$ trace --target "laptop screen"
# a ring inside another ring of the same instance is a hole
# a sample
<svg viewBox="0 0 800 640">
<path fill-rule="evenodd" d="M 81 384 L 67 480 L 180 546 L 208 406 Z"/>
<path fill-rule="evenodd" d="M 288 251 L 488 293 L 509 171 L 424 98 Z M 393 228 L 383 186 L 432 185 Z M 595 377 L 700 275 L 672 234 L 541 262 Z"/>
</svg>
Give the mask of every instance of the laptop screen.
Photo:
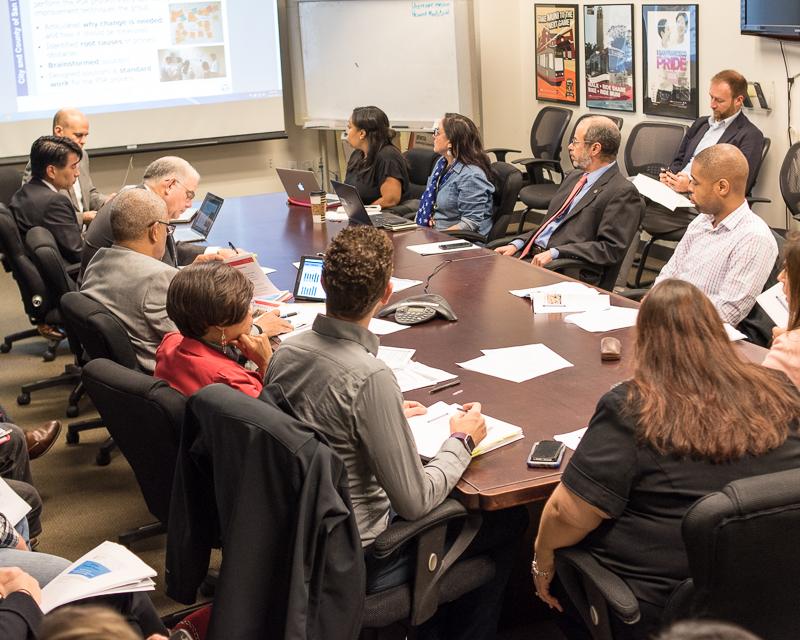
<svg viewBox="0 0 800 640">
<path fill-rule="evenodd" d="M 221 208 L 224 201 L 223 199 L 209 192 L 198 210 L 193 222 L 191 228 L 202 236 L 207 237 Z"/>
<path fill-rule="evenodd" d="M 312 256 L 303 256 L 300 263 L 293 293 L 295 299 L 318 301 L 324 301 L 326 298 L 326 294 L 322 286 L 321 281 L 323 262 L 323 258 Z"/>
<path fill-rule="evenodd" d="M 343 207 L 351 223 L 374 226 L 355 187 L 347 184 L 331 180 L 331 184 Z"/>
</svg>

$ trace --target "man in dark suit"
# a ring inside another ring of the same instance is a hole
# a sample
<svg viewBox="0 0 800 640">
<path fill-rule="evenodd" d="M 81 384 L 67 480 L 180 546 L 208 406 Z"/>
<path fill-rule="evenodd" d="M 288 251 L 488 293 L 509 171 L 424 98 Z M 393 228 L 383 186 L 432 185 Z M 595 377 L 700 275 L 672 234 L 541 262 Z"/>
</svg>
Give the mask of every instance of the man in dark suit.
<svg viewBox="0 0 800 640">
<path fill-rule="evenodd" d="M 570 157 L 576 169 L 566 176 L 551 202 L 545 220 L 539 228 L 516 238 L 509 244 L 494 250 L 509 257 L 521 251 L 520 258 L 531 260 L 532 264 L 543 267 L 556 258 L 577 258 L 599 267 L 609 267 L 621 261 L 639 226 L 644 204 L 636 188 L 620 173 L 616 160 L 621 138 L 619 130 L 611 119 L 599 116 L 584 119 L 578 126 L 569 146 Z"/>
<path fill-rule="evenodd" d="M 81 147 L 68 138 L 53 136 L 42 136 L 33 143 L 30 154 L 32 179 L 21 187 L 12 197 L 9 205 L 23 239 L 28 231 L 35 226 L 41 226 L 51 231 L 63 257 L 68 263 L 80 263 L 82 246 L 81 230 L 76 216 L 76 212 L 69 198 L 61 191 L 70 189 L 80 174 L 79 164 L 82 156 Z"/>
</svg>

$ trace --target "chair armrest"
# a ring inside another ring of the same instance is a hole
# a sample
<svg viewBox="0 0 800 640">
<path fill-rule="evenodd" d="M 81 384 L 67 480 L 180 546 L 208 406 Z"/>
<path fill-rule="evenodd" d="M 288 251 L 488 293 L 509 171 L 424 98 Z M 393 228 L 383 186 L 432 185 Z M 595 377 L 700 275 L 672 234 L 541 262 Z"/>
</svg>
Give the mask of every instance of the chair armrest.
<svg viewBox="0 0 800 640">
<path fill-rule="evenodd" d="M 534 167 L 540 167 L 551 168 L 562 174 L 563 172 L 560 161 L 552 159 L 522 158 L 524 159 L 520 159 L 514 160 L 513 163 L 523 165 L 529 171 Z"/>
<path fill-rule="evenodd" d="M 509 148 L 489 148 L 484 150 L 487 153 L 492 153 L 496 155 L 498 161 L 505 162 L 507 153 L 521 153 L 521 150 Z"/>
<path fill-rule="evenodd" d="M 501 238 L 498 238 L 489 242 L 485 246 L 489 249 L 495 249 L 512 243 L 510 242 L 518 236 L 515 235 L 511 235 L 509 236 L 505 236 Z"/>
<path fill-rule="evenodd" d="M 483 244 L 486 242 L 486 236 L 470 230 L 450 230 L 444 232 L 453 237 L 471 242 Z"/>
<path fill-rule="evenodd" d="M 638 601 L 628 585 L 618 576 L 604 567 L 588 552 L 580 548 L 570 547 L 570 548 L 556 550 L 556 570 L 559 571 L 559 565 L 566 563 L 576 570 L 584 580 L 588 580 L 600 593 L 617 617 L 627 624 L 632 624 L 639 620 L 640 616 Z"/>
<path fill-rule="evenodd" d="M 746 199 L 749 205 L 757 203 L 763 203 L 767 204 L 772 202 L 771 199 L 765 197 L 759 196 L 747 196 Z"/>
<path fill-rule="evenodd" d="M 68 275 L 72 276 L 76 276 L 80 271 L 81 263 L 74 263 L 66 266 L 66 271 Z"/>
<path fill-rule="evenodd" d="M 636 301 L 641 301 L 644 297 L 649 291 L 649 289 L 641 288 L 635 288 L 633 289 L 622 289 L 615 292 L 619 295 L 625 298 Z"/>
<path fill-rule="evenodd" d="M 449 522 L 466 518 L 468 513 L 465 507 L 456 500 L 450 498 L 424 516 L 414 521 L 399 520 L 392 523 L 385 531 L 378 535 L 373 544 L 373 553 L 378 559 L 387 557 L 409 542 L 418 535 L 428 530 Z"/>
</svg>

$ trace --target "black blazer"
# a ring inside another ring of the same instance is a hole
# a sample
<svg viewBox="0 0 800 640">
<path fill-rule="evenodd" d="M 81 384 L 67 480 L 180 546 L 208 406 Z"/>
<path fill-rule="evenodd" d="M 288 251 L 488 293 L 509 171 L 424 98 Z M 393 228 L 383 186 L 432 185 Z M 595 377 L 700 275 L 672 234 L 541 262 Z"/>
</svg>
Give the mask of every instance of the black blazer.
<svg viewBox="0 0 800 640">
<path fill-rule="evenodd" d="M 348 478 L 343 462 L 315 431 L 286 412 L 291 410 L 277 385 L 266 387 L 258 400 L 224 385 L 215 383 L 197 392 L 188 401 L 171 501 L 167 543 L 166 582 L 168 596 L 185 603 L 194 602 L 196 590 L 207 571 L 210 549 L 222 538 L 223 560 L 216 591 L 208 639 L 243 640 L 254 638 L 322 638 L 340 640 L 355 638 L 359 634 L 365 593 L 365 569 L 361 541 L 350 504 Z"/>
<path fill-rule="evenodd" d="M 644 202 L 638 191 L 626 177 L 622 175 L 615 162 L 577 203 L 549 239 L 547 248 L 556 248 L 559 252 L 559 258 L 578 258 L 596 266 L 607 267 L 621 262 L 639 226 L 644 208 Z M 560 209 L 584 171 L 577 168 L 565 177 L 550 203 L 545 221 Z M 527 243 L 536 230 L 517 237 Z"/>
<path fill-rule="evenodd" d="M 748 160 L 749 172 L 747 187 L 747 193 L 749 194 L 754 184 L 756 171 L 760 164 L 764 137 L 761 131 L 740 111 L 738 116 L 733 120 L 723 133 L 718 143 L 731 144 L 739 148 Z M 692 157 L 699 143 L 709 128 L 708 115 L 696 120 L 683 138 L 677 153 L 669 168 L 671 172 L 676 173 L 682 170 Z"/>
<path fill-rule="evenodd" d="M 76 211 L 67 196 L 63 193 L 54 191 L 40 180 L 33 179 L 21 187 L 12 197 L 9 205 L 23 240 L 30 229 L 36 226 L 44 227 L 52 233 L 63 258 L 70 264 L 80 262 L 82 246 L 81 229 L 77 220 Z"/>
</svg>

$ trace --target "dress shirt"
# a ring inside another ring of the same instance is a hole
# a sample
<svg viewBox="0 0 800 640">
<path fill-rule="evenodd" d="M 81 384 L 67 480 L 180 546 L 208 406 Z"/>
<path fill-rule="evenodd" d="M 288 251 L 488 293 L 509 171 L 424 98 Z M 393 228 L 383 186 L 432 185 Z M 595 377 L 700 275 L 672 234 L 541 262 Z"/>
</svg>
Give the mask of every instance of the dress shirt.
<svg viewBox="0 0 800 640">
<path fill-rule="evenodd" d="M 714 119 L 713 115 L 708 118 L 709 127 L 698 144 L 692 157 L 680 172 L 691 176 L 691 169 L 694 158 L 702 151 L 718 143 L 727 128 L 735 118 L 740 114 L 738 110 L 735 114 L 725 119 L 718 121 Z"/>
<path fill-rule="evenodd" d="M 423 468 L 403 410 L 401 393 L 394 375 L 387 365 L 376 357 L 379 344 L 377 335 L 354 323 L 319 315 L 310 330 L 285 341 L 275 353 L 267 371 L 265 384 L 279 384 L 299 418 L 315 426 L 345 463 L 349 479 L 351 499 L 362 544 L 365 548 L 388 526 L 390 507 L 404 519 L 416 520 L 440 504 L 450 493 L 469 463 L 471 457 L 461 441 L 449 437 L 434 458 Z"/>
<path fill-rule="evenodd" d="M 655 284 L 667 278 L 675 278 L 691 282 L 710 298 L 723 320 L 735 326 L 750 312 L 774 265 L 778 254 L 777 244 L 767 224 L 751 210 L 745 200 L 738 208 L 722 220 L 715 229 L 710 215 L 701 213 L 690 223 L 684 236 L 673 254 L 656 279 Z"/>
<path fill-rule="evenodd" d="M 14 548 L 18 544 L 19 536 L 12 523 L 2 514 L 0 514 L 0 548 Z"/>
<path fill-rule="evenodd" d="M 76 179 L 72 187 L 74 195 L 74 203 L 76 207 L 76 211 L 80 214 L 84 212 L 84 207 L 82 199 L 82 193 L 80 183 L 80 181 Z"/>
<path fill-rule="evenodd" d="M 542 248 L 546 248 L 551 237 L 555 231 L 580 200 L 585 196 L 600 177 L 617 162 L 615 161 L 586 174 L 586 182 L 583 187 L 575 196 L 567 209 L 559 219 L 554 219 L 540 235 L 536 239 L 535 244 Z M 524 241 L 516 239 L 511 243 L 520 251 L 524 246 Z M 556 259 L 560 256 L 557 248 L 549 249 L 552 259 Z"/>
</svg>

